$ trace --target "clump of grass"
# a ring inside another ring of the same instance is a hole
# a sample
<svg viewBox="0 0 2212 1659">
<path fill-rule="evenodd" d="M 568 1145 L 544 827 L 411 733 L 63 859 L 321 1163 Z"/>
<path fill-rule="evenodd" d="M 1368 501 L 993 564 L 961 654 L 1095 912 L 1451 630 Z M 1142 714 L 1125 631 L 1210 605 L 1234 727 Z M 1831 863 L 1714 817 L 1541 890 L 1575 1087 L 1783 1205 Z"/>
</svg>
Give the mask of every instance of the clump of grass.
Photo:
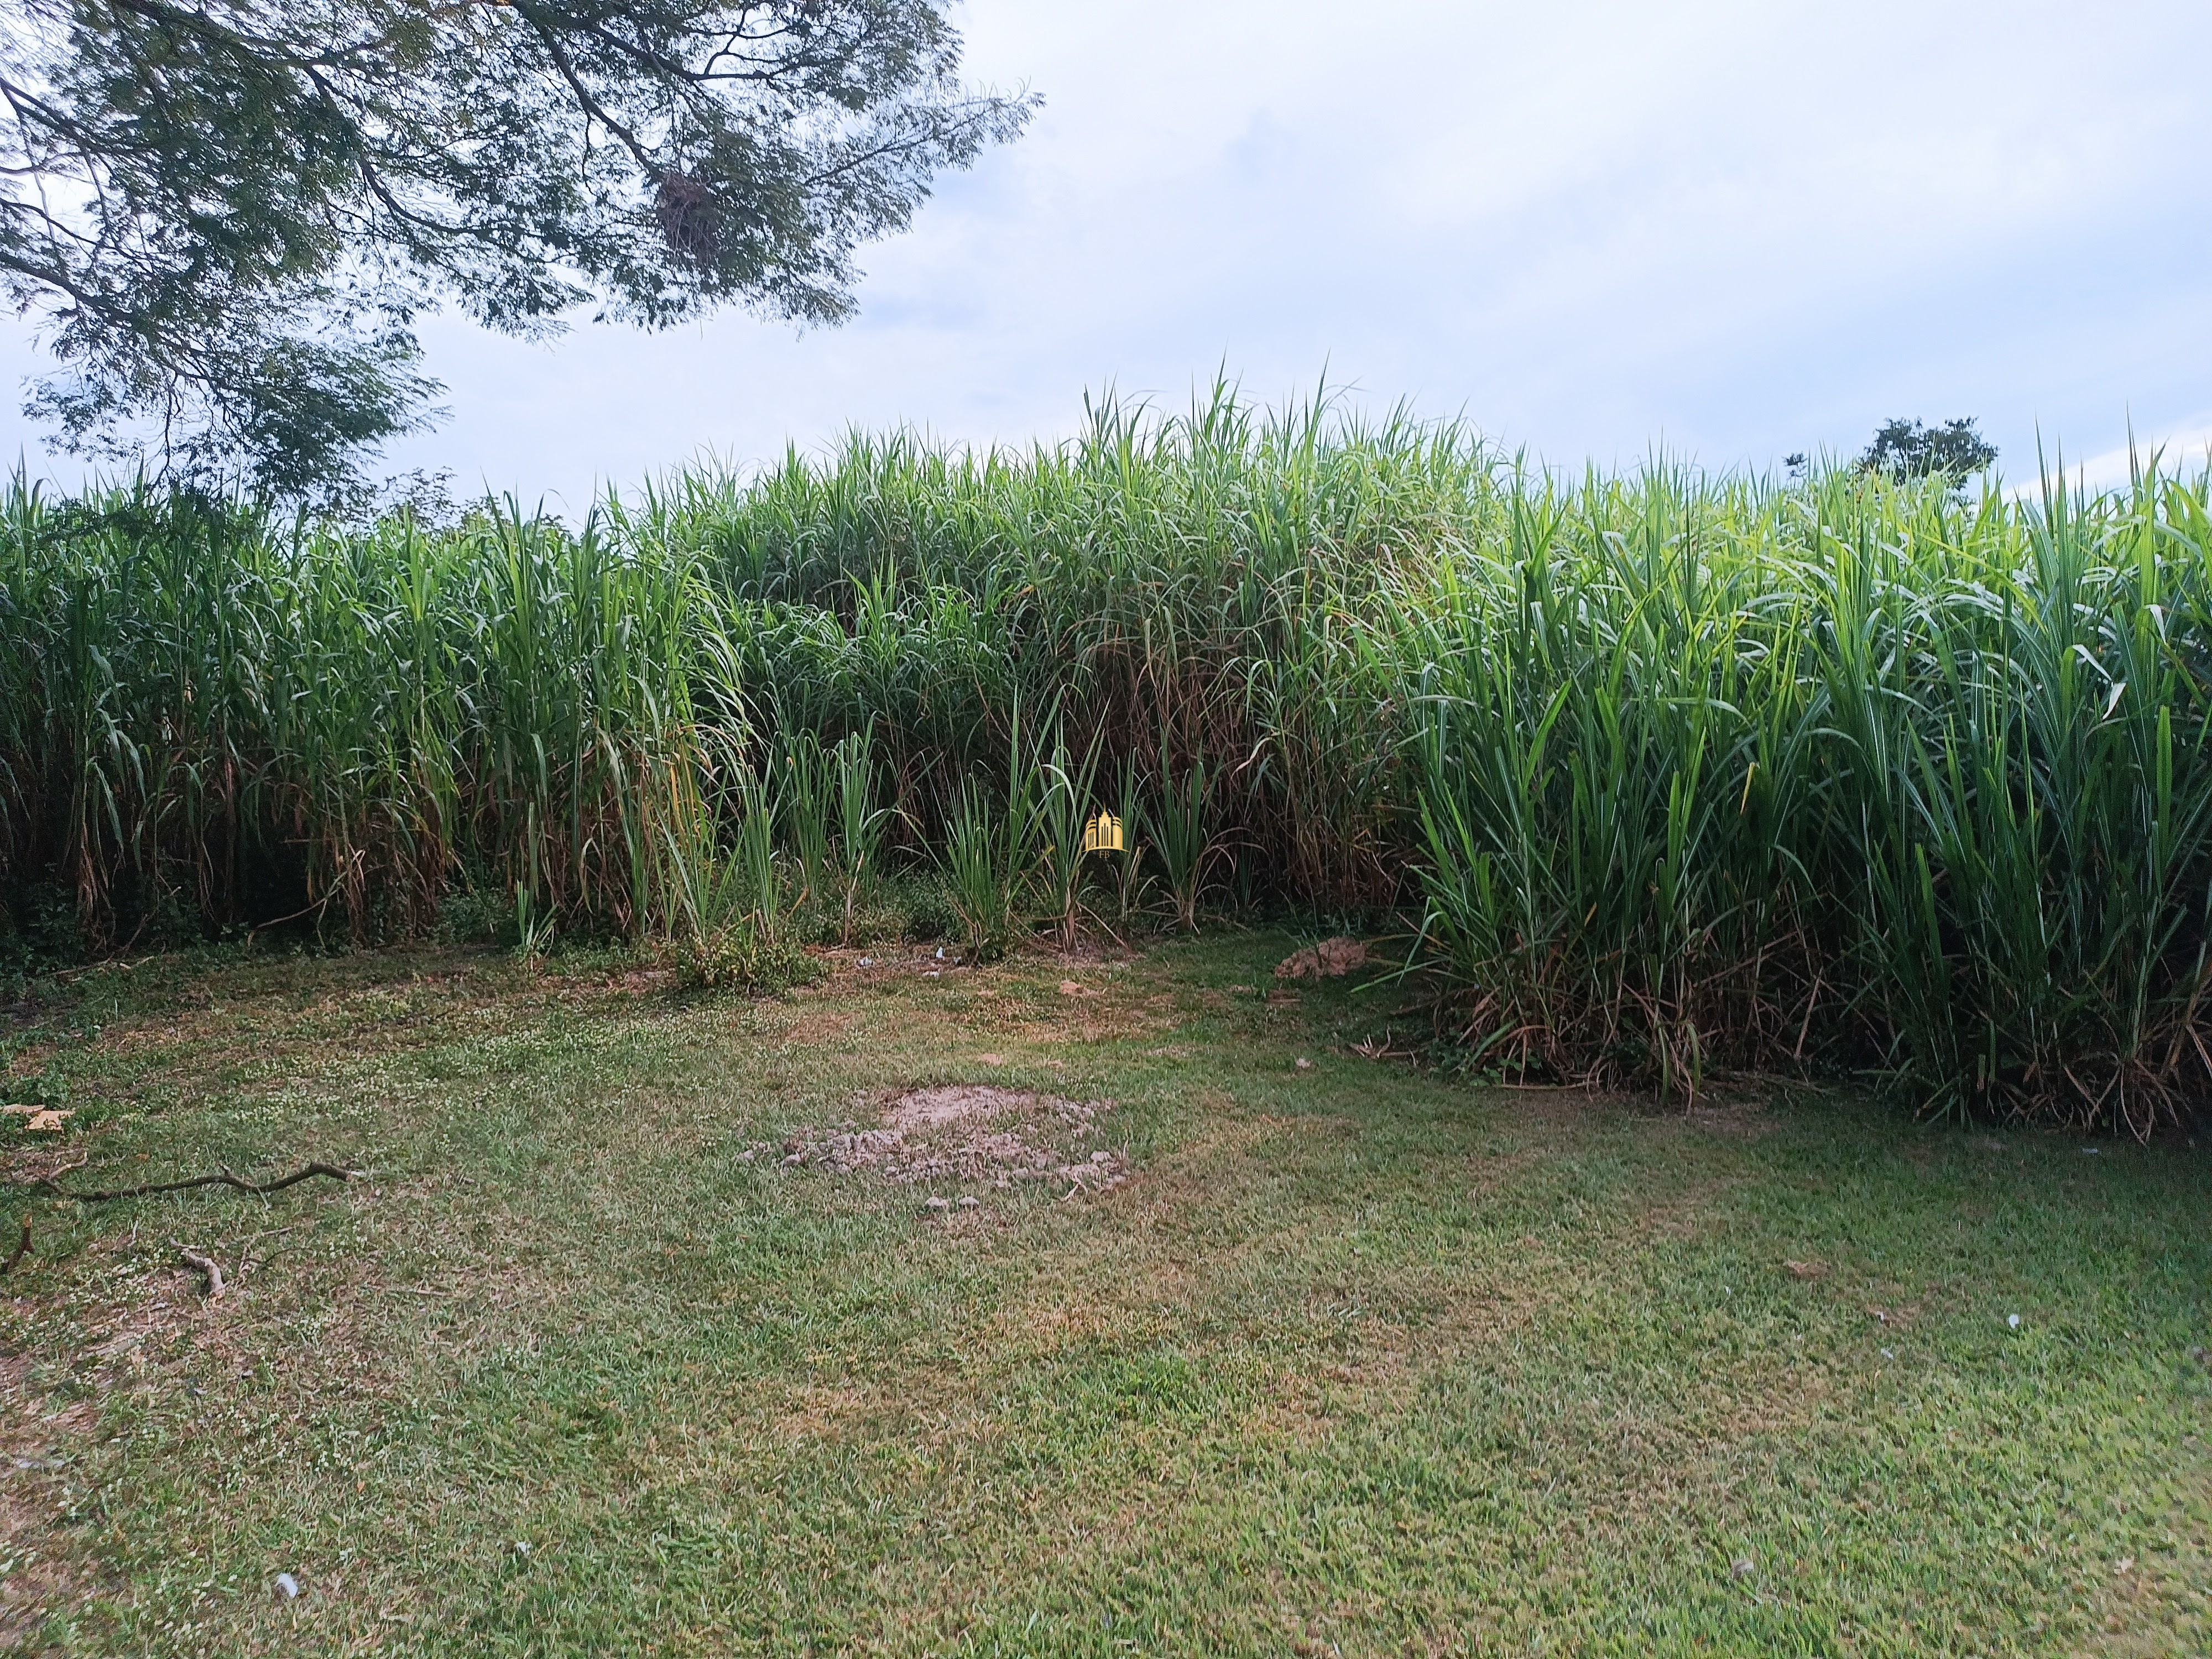
<svg viewBox="0 0 2212 1659">
<path fill-rule="evenodd" d="M 1211 776 L 1203 757 L 1194 759 L 1179 778 L 1169 775 L 1164 758 L 1156 793 L 1144 815 L 1164 869 L 1174 924 L 1185 933 L 1197 932 L 1200 906 L 1218 866 L 1221 853 L 1215 826 Z"/>
<path fill-rule="evenodd" d="M 1036 874 L 1044 900 L 1044 914 L 1052 922 L 1062 946 L 1073 948 L 1080 938 L 1085 911 L 1085 838 L 1098 776 L 1099 749 L 1095 739 L 1079 760 L 1070 752 L 1064 730 L 1058 732 L 1051 755 L 1039 759 L 1036 769 L 1041 781 L 1033 810 L 1040 852 Z"/>
<path fill-rule="evenodd" d="M 833 868 L 835 887 L 841 904 L 841 943 L 851 945 L 854 940 L 857 910 L 870 887 L 880 884 L 886 872 L 886 829 L 896 816 L 896 809 L 877 804 L 878 782 L 872 726 L 841 737 L 830 755 L 831 782 L 836 826 Z"/>
<path fill-rule="evenodd" d="M 735 988 L 771 993 L 818 980 L 821 969 L 807 955 L 795 929 L 796 914 L 808 895 L 803 870 L 789 879 L 778 856 L 775 830 L 780 811 L 766 782 L 749 768 L 739 771 L 732 787 L 737 814 L 732 846 L 720 846 L 715 817 L 702 811 L 689 817 L 687 834 L 665 830 L 663 887 L 673 904 L 667 948 L 680 982 L 700 988 Z"/>
</svg>

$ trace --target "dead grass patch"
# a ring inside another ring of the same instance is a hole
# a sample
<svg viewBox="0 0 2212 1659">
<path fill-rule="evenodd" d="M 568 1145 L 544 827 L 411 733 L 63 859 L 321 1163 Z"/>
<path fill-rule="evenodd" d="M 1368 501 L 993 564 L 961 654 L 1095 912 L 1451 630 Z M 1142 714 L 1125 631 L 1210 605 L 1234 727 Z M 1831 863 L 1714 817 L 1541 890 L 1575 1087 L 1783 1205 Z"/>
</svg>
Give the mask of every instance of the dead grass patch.
<svg viewBox="0 0 2212 1659">
<path fill-rule="evenodd" d="M 78 1454 L 94 1418 L 91 1400 L 75 1401 L 50 1413 L 38 1408 L 45 1401 L 31 1381 L 32 1364 L 28 1355 L 0 1355 L 0 1400 L 8 1408 L 0 1414 L 0 1558 L 11 1565 L 0 1581 L 0 1651 L 15 1650 L 45 1618 L 73 1604 L 88 1588 L 82 1559 L 52 1552 L 46 1546 L 59 1528 L 65 1497 L 58 1474 Z"/>
<path fill-rule="evenodd" d="M 1247 1419 L 1257 1433 L 1304 1449 L 1324 1443 L 1334 1435 L 1340 1425 L 1325 1390 L 1306 1370 L 1279 1373 L 1266 1387 L 1261 1402 Z"/>
<path fill-rule="evenodd" d="M 787 1044 L 806 1046 L 825 1043 L 852 1030 L 857 1023 L 857 1017 L 852 1013 L 823 1011 L 806 1014 L 790 1025 L 782 1034 L 782 1041 Z"/>
<path fill-rule="evenodd" d="M 784 1442 L 823 1443 L 842 1443 L 864 1431 L 880 1431 L 889 1403 L 872 1390 L 862 1387 L 805 1384 L 793 1389 L 771 1419 L 774 1433 Z"/>
<path fill-rule="evenodd" d="M 54 1554 L 42 1546 L 57 1527 L 58 1503 L 46 1489 L 48 1480 L 32 1482 L 20 1465 L 0 1480 L 0 1558 L 9 1560 L 10 1569 L 0 1579 L 0 1652 L 17 1651 L 40 1624 L 80 1601 L 89 1589 L 81 1560 Z"/>
<path fill-rule="evenodd" d="M 1636 1207 L 1627 1223 L 1632 1231 L 1638 1237 L 1685 1242 L 1711 1236 L 1726 1224 L 1719 1201 L 1723 1195 L 1741 1184 L 1739 1179 L 1706 1176 L 1692 1180 L 1662 1195 L 1650 1197 Z"/>
</svg>

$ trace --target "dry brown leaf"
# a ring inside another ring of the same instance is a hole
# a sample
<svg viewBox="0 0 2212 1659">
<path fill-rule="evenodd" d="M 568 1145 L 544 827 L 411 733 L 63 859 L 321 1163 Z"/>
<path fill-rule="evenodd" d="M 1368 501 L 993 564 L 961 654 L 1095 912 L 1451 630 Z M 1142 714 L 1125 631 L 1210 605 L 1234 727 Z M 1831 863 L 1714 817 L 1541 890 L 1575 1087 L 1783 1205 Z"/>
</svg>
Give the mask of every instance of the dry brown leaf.
<svg viewBox="0 0 2212 1659">
<path fill-rule="evenodd" d="M 11 1104 L 0 1108 L 0 1112 L 24 1116 L 26 1130 L 42 1132 L 60 1132 L 67 1120 L 74 1115 L 75 1109 L 58 1109 L 33 1104 Z"/>
</svg>

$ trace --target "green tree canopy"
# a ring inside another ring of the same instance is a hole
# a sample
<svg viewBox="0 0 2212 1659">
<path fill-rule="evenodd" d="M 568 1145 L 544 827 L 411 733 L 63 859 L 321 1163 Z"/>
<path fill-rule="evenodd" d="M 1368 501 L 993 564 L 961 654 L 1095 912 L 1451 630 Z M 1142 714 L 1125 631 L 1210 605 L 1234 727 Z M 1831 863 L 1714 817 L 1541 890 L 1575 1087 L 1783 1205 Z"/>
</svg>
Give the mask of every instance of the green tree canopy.
<svg viewBox="0 0 2212 1659">
<path fill-rule="evenodd" d="M 1862 471 L 1883 473 L 1898 481 L 1944 475 L 1957 483 L 1987 469 L 1996 461 L 1999 452 L 1979 434 L 1974 418 L 1958 418 L 1931 428 L 1918 420 L 1893 419 L 1880 427 L 1869 447 L 1856 464 Z"/>
<path fill-rule="evenodd" d="M 966 88 L 940 0 L 0 0 L 0 271 L 18 308 L 36 317 L 59 372 L 33 385 L 29 407 L 81 453 L 156 459 L 181 472 L 241 476 L 278 497 L 327 495 L 387 439 L 426 423 L 438 386 L 422 375 L 412 320 L 447 301 L 491 328 L 528 337 L 556 332 L 577 309 L 657 328 L 732 301 L 805 324 L 833 323 L 851 313 L 858 245 L 905 227 L 936 175 L 1021 131 L 1036 100 Z"/>
</svg>

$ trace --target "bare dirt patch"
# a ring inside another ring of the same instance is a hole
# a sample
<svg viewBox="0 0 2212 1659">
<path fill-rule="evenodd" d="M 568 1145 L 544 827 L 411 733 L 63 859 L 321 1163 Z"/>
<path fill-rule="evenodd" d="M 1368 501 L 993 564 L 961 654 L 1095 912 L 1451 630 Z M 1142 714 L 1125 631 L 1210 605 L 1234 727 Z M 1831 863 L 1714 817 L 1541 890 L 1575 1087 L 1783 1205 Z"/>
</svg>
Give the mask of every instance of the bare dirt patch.
<svg viewBox="0 0 2212 1659">
<path fill-rule="evenodd" d="M 912 1091 L 894 1100 L 884 1115 L 887 1127 L 896 1130 L 921 1133 L 987 1121 L 1010 1111 L 1027 1111 L 1036 1106 L 1040 1098 L 1033 1093 L 991 1085 L 949 1085 Z"/>
<path fill-rule="evenodd" d="M 829 1132 L 795 1137 L 783 1144 L 781 1164 L 836 1174 L 866 1172 L 903 1184 L 941 1181 L 983 1182 L 1004 1191 L 1018 1182 L 1053 1181 L 1067 1182 L 1070 1192 L 1109 1190 L 1126 1182 L 1130 1168 L 1126 1155 L 1107 1147 L 1085 1146 L 1103 1133 L 1098 1120 L 1115 1107 L 1111 1100 L 1085 1103 L 991 1085 L 956 1085 L 913 1091 L 889 1103 L 879 1128 L 848 1122 Z"/>
</svg>

